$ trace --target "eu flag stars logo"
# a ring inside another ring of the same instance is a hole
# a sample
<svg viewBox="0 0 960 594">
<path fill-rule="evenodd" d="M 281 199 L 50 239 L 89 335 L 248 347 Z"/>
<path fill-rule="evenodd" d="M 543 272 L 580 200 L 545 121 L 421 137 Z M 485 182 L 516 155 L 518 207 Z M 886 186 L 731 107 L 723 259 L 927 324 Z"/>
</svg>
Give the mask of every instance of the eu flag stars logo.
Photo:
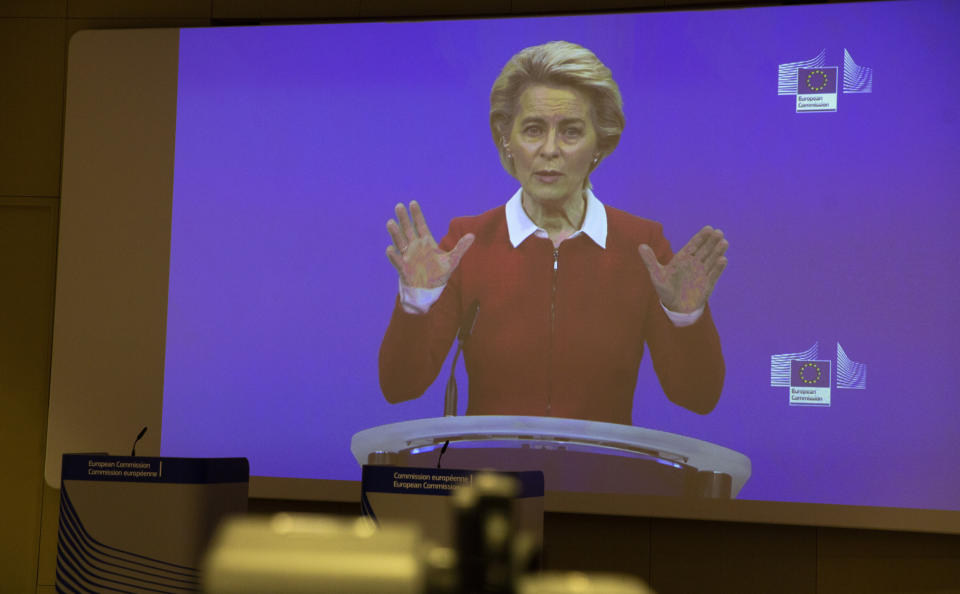
<svg viewBox="0 0 960 594">
<path fill-rule="evenodd" d="M 813 58 L 778 64 L 777 95 L 795 95 L 796 113 L 837 112 L 837 96 L 841 91 L 845 94 L 872 94 L 873 84 L 873 68 L 857 64 L 848 49 L 843 49 L 843 67 L 826 65 L 826 47 Z"/>
<path fill-rule="evenodd" d="M 837 112 L 838 80 L 838 67 L 819 66 L 812 68 L 798 68 L 797 75 L 797 85 L 796 106 L 797 112 Z"/>
<path fill-rule="evenodd" d="M 791 406 L 830 406 L 831 400 L 831 361 L 827 360 L 791 360 L 790 397 L 789 401 Z"/>
</svg>

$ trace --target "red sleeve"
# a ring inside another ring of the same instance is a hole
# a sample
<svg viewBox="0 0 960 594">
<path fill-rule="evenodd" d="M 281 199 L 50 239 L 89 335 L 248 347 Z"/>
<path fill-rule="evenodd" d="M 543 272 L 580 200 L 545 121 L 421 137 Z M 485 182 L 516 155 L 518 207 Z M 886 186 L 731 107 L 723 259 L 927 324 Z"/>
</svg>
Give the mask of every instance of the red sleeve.
<svg viewBox="0 0 960 594">
<path fill-rule="evenodd" d="M 451 278 L 439 299 L 426 314 L 408 314 L 400 306 L 399 296 L 395 298 L 394 310 L 379 351 L 379 379 L 381 389 L 387 401 L 394 403 L 413 399 L 422 395 L 436 379 L 456 334 L 460 307 L 459 268 Z M 453 220 L 447 235 L 439 244 L 442 249 L 449 250 L 463 234 Z"/>
<path fill-rule="evenodd" d="M 653 365 L 664 393 L 673 402 L 698 414 L 707 414 L 713 410 L 721 395 L 725 374 L 725 366 L 718 334 L 708 305 L 701 317 L 692 325 L 684 327 L 675 327 L 663 310 L 658 299 L 653 299 L 647 315 L 647 341 Z M 662 230 L 658 228 L 657 238 L 650 244 L 661 263 L 666 264 L 673 258 L 669 243 L 662 235 Z"/>
</svg>

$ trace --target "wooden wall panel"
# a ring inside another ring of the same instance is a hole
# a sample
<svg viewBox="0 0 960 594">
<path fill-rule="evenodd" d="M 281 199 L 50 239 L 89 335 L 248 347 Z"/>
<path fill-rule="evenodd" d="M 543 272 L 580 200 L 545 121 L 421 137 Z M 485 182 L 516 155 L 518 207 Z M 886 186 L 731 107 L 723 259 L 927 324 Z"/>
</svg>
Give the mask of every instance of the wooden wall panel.
<svg viewBox="0 0 960 594">
<path fill-rule="evenodd" d="M 842 594 L 862 592 L 918 592 L 933 593 L 960 592 L 960 536 L 901 532 L 820 528 L 818 575 L 818 594 Z"/>
<path fill-rule="evenodd" d="M 665 0 L 597 0 L 589 5 L 581 0 L 512 0 L 512 12 L 521 14 L 528 13 L 554 12 L 558 11 L 573 12 L 588 10 L 623 10 L 657 8 L 665 6 Z"/>
<path fill-rule="evenodd" d="M 511 12 L 511 0 L 468 0 L 457 2 L 451 2 L 444 0 L 406 0 L 403 4 L 389 0 L 362 0 L 360 4 L 361 16 L 371 18 L 431 16 L 458 16 L 466 18 L 476 15 L 483 15 L 506 14 Z"/>
<path fill-rule="evenodd" d="M 0 196 L 57 196 L 59 192 L 65 57 L 65 20 L 56 18 L 0 18 Z"/>
<path fill-rule="evenodd" d="M 211 17 L 216 20 L 239 20 L 272 21 L 341 18 L 356 18 L 360 16 L 360 0 L 342 0 L 338 1 L 324 0 L 212 0 Z"/>
<path fill-rule="evenodd" d="M 0 293 L 0 373 L 0 451 L 3 455 L 0 497 L 0 590 L 6 592 L 31 592 L 35 589 L 43 480 L 42 476 L 49 382 L 58 202 L 55 198 L 0 198 L 0 277 L 3 289 Z"/>
<path fill-rule="evenodd" d="M 558 513 L 546 515 L 544 519 L 544 536 L 543 569 L 550 570 L 628 573 L 649 582 L 650 576 L 650 566 L 651 520 L 647 518 Z"/>
<path fill-rule="evenodd" d="M 816 528 L 756 524 L 655 519 L 652 523 L 650 584 L 660 594 L 679 594 L 695 592 L 735 592 L 739 594 L 812 594 L 816 592 Z"/>
<path fill-rule="evenodd" d="M 66 16 L 66 10 L 67 0 L 4 0 L 0 5 L 0 17 L 35 18 L 33 17 L 46 18 L 62 18 Z"/>
<path fill-rule="evenodd" d="M 140 0 L 136 1 L 124 0 L 69 0 L 68 17 L 74 18 L 210 18 L 211 0 Z"/>
<path fill-rule="evenodd" d="M 56 556 L 58 537 L 59 503 L 59 489 L 52 488 L 44 483 L 42 488 L 41 515 L 37 569 L 37 580 L 38 588 L 55 586 Z"/>
</svg>

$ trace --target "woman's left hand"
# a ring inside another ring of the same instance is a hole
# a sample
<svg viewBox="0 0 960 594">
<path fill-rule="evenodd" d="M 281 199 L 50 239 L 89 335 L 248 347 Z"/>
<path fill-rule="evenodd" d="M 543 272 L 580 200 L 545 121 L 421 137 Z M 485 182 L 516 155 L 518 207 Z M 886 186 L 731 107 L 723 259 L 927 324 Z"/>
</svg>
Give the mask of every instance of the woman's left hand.
<svg viewBox="0 0 960 594">
<path fill-rule="evenodd" d="M 690 313 L 704 307 L 727 263 L 727 259 L 724 255 L 729 245 L 722 232 L 707 226 L 702 229 L 665 265 L 659 263 L 653 251 L 648 245 L 644 244 L 639 247 L 639 253 L 649 271 L 650 277 L 663 305 L 671 311 L 678 313 Z"/>
</svg>

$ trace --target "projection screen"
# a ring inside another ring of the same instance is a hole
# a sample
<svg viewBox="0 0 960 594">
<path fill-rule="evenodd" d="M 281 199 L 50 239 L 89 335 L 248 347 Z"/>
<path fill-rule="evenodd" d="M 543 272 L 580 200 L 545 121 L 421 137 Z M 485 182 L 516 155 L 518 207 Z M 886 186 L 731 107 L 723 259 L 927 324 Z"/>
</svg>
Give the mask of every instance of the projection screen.
<svg viewBox="0 0 960 594">
<path fill-rule="evenodd" d="M 508 60 L 521 49 L 561 39 L 588 48 L 609 68 L 622 96 L 625 125 L 619 143 L 590 174 L 594 196 L 607 207 L 659 223 L 675 252 L 707 224 L 724 231 L 729 262 L 708 302 L 722 349 L 725 373 L 717 407 L 702 415 L 669 401 L 645 352 L 625 423 L 716 443 L 749 456 L 753 472 L 734 501 L 713 501 L 577 491 L 548 493 L 550 510 L 960 532 L 956 376 L 952 364 L 960 352 L 954 231 L 960 222 L 960 153 L 955 103 L 958 5 L 941 1 L 761 7 L 744 9 L 470 20 L 81 32 L 71 42 L 46 480 L 59 484 L 59 455 L 67 450 L 125 453 L 142 425 L 150 428 L 139 451 L 163 456 L 247 456 L 251 462 L 252 496 L 354 500 L 361 469 L 348 448 L 354 433 L 387 423 L 441 416 L 449 356 L 423 397 L 388 404 L 378 380 L 378 353 L 397 298 L 399 279 L 383 252 L 391 240 L 384 226 L 398 202 L 418 201 L 438 242 L 456 217 L 479 215 L 504 205 L 522 186 L 504 168 L 490 128 L 490 87 Z M 461 415 L 468 410 L 470 377 L 458 369 Z"/>
</svg>

